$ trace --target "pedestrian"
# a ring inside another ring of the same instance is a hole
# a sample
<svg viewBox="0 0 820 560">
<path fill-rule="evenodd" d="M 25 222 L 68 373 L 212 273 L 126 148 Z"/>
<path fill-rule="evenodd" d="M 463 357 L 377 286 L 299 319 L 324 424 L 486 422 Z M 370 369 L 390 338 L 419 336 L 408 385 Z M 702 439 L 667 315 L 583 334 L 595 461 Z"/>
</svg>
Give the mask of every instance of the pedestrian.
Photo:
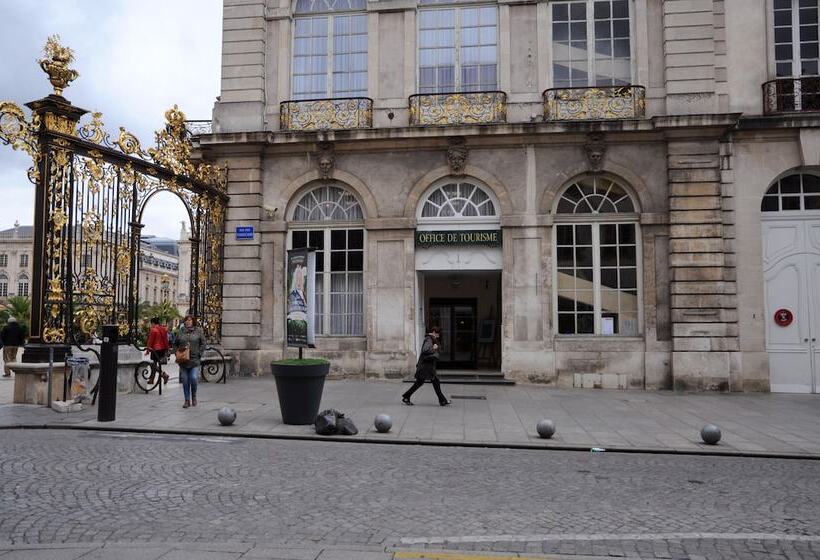
<svg viewBox="0 0 820 560">
<path fill-rule="evenodd" d="M 170 375 L 162 371 L 161 364 L 166 363 L 169 349 L 169 337 L 168 332 L 165 326 L 161 325 L 158 316 L 150 319 L 151 326 L 147 343 L 146 352 L 150 357 L 152 364 L 152 372 L 148 383 L 153 383 L 157 373 L 160 373 L 164 383 L 167 384 Z"/>
<path fill-rule="evenodd" d="M 440 328 L 437 326 L 433 326 L 425 337 L 421 349 L 416 368 L 415 377 L 416 381 L 402 396 L 402 402 L 406 405 L 413 405 L 410 399 L 413 393 L 421 387 L 425 381 L 430 381 L 433 385 L 434 390 L 441 406 L 446 406 L 452 404 L 441 391 L 440 382 L 436 373 L 436 365 L 439 354 L 439 348 Z"/>
<path fill-rule="evenodd" d="M 183 407 L 197 406 L 197 389 L 201 355 L 206 345 L 204 334 L 201 328 L 197 326 L 195 317 L 189 314 L 184 319 L 183 323 L 178 330 L 175 340 L 177 363 L 179 370 L 179 379 L 182 384 L 185 399 Z M 187 348 L 187 359 L 182 358 L 185 352 Z"/>
<path fill-rule="evenodd" d="M 25 340 L 24 333 L 22 328 L 15 317 L 9 317 L 6 324 L 0 332 L 0 342 L 2 342 L 3 349 L 4 371 L 3 376 L 8 378 L 11 374 L 10 363 L 16 362 L 18 349 L 25 344 Z"/>
</svg>

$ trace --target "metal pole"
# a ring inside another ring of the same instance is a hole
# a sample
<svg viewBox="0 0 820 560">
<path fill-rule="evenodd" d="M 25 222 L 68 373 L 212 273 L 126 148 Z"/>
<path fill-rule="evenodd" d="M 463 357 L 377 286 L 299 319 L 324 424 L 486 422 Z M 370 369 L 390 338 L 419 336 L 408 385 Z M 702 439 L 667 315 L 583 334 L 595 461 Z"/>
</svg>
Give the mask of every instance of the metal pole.
<svg viewBox="0 0 820 560">
<path fill-rule="evenodd" d="M 118 325 L 106 325 L 102 327 L 103 341 L 101 346 L 99 392 L 98 417 L 99 422 L 115 421 L 116 409 L 116 401 L 118 354 Z"/>
<path fill-rule="evenodd" d="M 49 363 L 47 379 L 48 386 L 47 387 L 47 406 L 50 407 L 52 402 L 52 385 L 54 350 L 52 346 L 49 346 Z"/>
</svg>

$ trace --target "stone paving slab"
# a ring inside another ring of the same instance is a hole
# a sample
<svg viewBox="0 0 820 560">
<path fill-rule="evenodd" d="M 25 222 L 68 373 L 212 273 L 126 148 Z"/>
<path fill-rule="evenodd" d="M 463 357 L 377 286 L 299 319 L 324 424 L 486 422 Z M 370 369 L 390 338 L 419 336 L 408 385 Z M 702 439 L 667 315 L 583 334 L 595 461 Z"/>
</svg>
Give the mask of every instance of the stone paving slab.
<svg viewBox="0 0 820 560">
<path fill-rule="evenodd" d="M 527 384 L 508 386 L 445 385 L 453 405 L 440 408 L 430 387 L 426 386 L 414 396 L 415 407 L 401 405 L 400 395 L 407 385 L 398 382 L 375 380 L 328 380 L 325 385 L 322 408 L 336 408 L 352 418 L 359 429 L 359 436 L 329 438 L 316 435 L 311 426 L 294 426 L 283 424 L 272 376 L 231 378 L 227 384 L 200 383 L 199 406 L 182 410 L 181 386 L 173 379 L 162 393 L 117 395 L 117 421 L 105 423 L 96 421 L 96 406 L 77 413 L 58 413 L 44 406 L 0 404 L 0 427 L 60 427 L 273 437 L 333 439 L 353 441 L 573 449 L 603 448 L 608 450 L 811 457 L 820 458 L 820 395 L 679 393 L 667 391 L 647 391 L 559 389 Z M 705 423 L 720 425 L 724 436 L 718 446 L 703 445 L 698 434 Z M 551 418 L 558 428 L 552 440 L 539 439 L 534 427 L 540 418 Z M 236 424 L 225 428 L 217 423 L 217 411 L 224 406 L 232 406 L 238 413 Z M 375 431 L 372 422 L 377 413 L 388 413 L 393 419 L 393 429 L 384 435 Z M 13 379 L 0 379 L 0 403 L 11 403 Z"/>
</svg>

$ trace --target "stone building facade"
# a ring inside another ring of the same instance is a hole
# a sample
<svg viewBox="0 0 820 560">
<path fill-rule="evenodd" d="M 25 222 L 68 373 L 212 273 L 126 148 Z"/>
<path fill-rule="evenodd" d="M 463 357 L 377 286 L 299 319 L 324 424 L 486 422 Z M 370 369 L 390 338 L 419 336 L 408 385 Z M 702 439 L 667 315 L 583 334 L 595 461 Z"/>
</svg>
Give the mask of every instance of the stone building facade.
<svg viewBox="0 0 820 560">
<path fill-rule="evenodd" d="M 9 297 L 19 296 L 29 297 L 30 293 L 32 276 L 33 230 L 32 226 L 21 226 L 16 222 L 13 228 L 0 231 L 0 303 L 6 303 Z"/>
<path fill-rule="evenodd" d="M 820 142 L 817 3 L 798 0 L 302 0 L 224 0 L 222 93 L 214 108 L 212 132 L 198 137 L 203 155 L 228 162 L 230 204 L 226 236 L 223 341 L 239 358 L 241 371 L 265 371 L 269 360 L 289 354 L 284 342 L 285 258 L 287 249 L 310 245 L 320 249 L 316 304 L 320 317 L 316 354 L 331 358 L 335 370 L 345 374 L 392 378 L 412 373 L 425 322 L 445 327 L 444 366 L 500 370 L 508 378 L 568 386 L 750 391 L 817 391 L 819 371 L 820 274 Z M 236 239 L 234 226 L 254 226 L 253 240 Z"/>
</svg>

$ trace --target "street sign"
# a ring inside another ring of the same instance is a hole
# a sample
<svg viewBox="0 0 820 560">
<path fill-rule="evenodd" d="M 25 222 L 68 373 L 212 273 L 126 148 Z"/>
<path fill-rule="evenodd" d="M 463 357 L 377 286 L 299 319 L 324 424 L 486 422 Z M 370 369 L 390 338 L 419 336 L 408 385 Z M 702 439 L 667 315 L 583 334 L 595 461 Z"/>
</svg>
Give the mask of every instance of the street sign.
<svg viewBox="0 0 820 560">
<path fill-rule="evenodd" d="M 237 240 L 252 240 L 254 237 L 254 226 L 236 226 L 235 234 Z"/>
</svg>

